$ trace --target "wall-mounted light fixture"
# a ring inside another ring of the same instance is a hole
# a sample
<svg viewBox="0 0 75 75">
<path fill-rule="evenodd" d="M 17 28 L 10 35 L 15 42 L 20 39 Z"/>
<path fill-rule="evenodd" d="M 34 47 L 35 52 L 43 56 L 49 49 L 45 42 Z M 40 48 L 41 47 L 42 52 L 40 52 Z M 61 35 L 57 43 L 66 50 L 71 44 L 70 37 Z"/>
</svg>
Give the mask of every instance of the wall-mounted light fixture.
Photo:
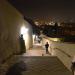
<svg viewBox="0 0 75 75">
<path fill-rule="evenodd" d="M 23 34 L 23 35 L 28 33 L 28 27 L 27 29 L 24 25 L 21 29 L 21 34 Z"/>
</svg>

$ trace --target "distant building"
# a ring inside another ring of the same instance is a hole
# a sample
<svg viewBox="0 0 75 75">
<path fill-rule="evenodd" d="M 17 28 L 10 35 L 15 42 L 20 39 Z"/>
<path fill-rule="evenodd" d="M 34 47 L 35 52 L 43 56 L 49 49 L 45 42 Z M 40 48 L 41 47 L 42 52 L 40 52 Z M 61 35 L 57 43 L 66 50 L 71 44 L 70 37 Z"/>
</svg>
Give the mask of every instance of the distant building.
<svg viewBox="0 0 75 75">
<path fill-rule="evenodd" d="M 63 27 L 75 27 L 75 23 L 73 22 L 64 22 L 59 24 Z"/>
<path fill-rule="evenodd" d="M 62 35 L 70 35 L 75 36 L 75 23 L 69 22 L 67 22 L 63 23 L 65 22 L 61 23 L 60 25 L 62 29 Z"/>
</svg>

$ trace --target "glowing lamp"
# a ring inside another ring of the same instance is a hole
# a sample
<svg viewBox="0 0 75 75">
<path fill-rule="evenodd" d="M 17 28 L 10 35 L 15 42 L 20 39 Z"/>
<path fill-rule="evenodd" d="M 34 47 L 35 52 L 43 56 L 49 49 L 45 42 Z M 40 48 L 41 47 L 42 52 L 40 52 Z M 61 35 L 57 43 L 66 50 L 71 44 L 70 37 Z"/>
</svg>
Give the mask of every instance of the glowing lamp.
<svg viewBox="0 0 75 75">
<path fill-rule="evenodd" d="M 24 27 L 24 25 L 21 29 L 21 34 L 24 34 L 22 35 L 27 34 L 28 30 L 29 29 Z"/>
</svg>

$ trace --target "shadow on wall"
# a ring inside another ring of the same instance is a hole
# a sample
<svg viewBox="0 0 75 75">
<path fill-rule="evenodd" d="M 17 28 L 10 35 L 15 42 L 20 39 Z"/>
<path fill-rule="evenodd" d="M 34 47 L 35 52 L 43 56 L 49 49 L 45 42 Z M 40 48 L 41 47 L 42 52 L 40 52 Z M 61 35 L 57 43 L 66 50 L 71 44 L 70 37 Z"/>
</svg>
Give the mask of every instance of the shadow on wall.
<svg viewBox="0 0 75 75">
<path fill-rule="evenodd" d="M 6 74 L 7 75 L 22 75 L 22 71 L 26 71 L 27 70 L 26 65 L 23 61 L 21 61 L 15 64 L 11 67 L 9 68 Z"/>
<path fill-rule="evenodd" d="M 26 53 L 26 51 L 25 40 L 23 39 L 23 35 L 21 33 L 21 36 L 19 38 L 20 44 L 20 48 L 21 52 L 19 53 L 23 54 L 21 53 Z"/>
</svg>

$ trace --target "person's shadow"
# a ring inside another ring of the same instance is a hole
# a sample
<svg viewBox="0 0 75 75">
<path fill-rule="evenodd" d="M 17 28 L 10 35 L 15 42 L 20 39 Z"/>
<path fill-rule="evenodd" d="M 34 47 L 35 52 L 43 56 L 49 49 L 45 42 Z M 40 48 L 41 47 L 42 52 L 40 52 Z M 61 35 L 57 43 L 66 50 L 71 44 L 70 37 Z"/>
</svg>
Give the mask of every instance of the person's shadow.
<svg viewBox="0 0 75 75">
<path fill-rule="evenodd" d="M 9 68 L 6 74 L 7 75 L 22 75 L 22 71 L 26 71 L 27 69 L 26 68 L 26 64 L 22 61 L 19 62 L 15 64 L 11 67 Z"/>
</svg>

